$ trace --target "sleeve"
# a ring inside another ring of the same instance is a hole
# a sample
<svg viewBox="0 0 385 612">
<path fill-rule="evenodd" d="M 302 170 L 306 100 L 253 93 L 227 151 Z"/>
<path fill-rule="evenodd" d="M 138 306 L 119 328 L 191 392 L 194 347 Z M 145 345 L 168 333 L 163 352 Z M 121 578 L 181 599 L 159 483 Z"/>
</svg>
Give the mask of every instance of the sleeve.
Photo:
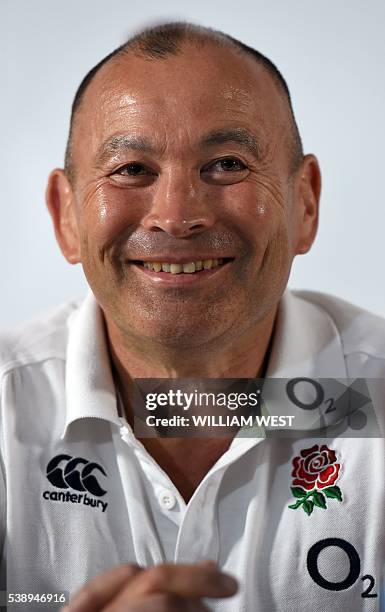
<svg viewBox="0 0 385 612">
<path fill-rule="evenodd" d="M 3 552 L 5 538 L 6 516 L 6 488 L 5 483 L 4 468 L 2 458 L 0 454 L 0 551 L 1 557 Z"/>
<path fill-rule="evenodd" d="M 2 417 L 2 396 L 1 391 L 2 387 L 1 380 L 0 387 L 0 591 L 6 591 L 6 555 L 5 548 L 6 526 L 6 484 L 5 469 L 3 457 L 3 440 Z"/>
</svg>

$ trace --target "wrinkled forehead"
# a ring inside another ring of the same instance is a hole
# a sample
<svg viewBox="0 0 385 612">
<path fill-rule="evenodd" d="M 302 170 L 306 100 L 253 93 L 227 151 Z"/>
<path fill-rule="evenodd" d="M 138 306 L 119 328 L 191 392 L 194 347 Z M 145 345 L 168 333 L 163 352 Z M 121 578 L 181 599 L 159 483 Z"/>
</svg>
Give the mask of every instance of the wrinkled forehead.
<svg viewBox="0 0 385 612">
<path fill-rule="evenodd" d="M 252 58 L 229 49 L 208 45 L 201 49 L 186 44 L 180 53 L 161 59 L 148 59 L 131 53 L 115 58 L 100 69 L 87 89 L 79 111 L 76 128 L 82 132 L 83 139 L 92 134 L 92 140 L 102 140 L 125 129 L 148 130 L 156 137 L 179 129 L 192 137 L 197 129 L 203 132 L 214 127 L 220 128 L 228 122 L 237 122 L 254 127 L 256 132 L 262 134 L 274 131 L 279 123 L 287 122 L 282 93 L 270 74 Z"/>
</svg>

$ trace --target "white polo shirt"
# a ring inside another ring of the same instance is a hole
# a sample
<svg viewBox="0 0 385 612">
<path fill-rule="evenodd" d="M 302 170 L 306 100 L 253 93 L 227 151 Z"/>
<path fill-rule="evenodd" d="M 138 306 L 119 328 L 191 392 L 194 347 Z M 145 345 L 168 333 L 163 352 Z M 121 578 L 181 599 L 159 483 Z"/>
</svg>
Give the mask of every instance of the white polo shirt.
<svg viewBox="0 0 385 612">
<path fill-rule="evenodd" d="M 380 591 L 384 589 L 385 531 L 385 446 L 383 438 L 236 438 L 199 485 L 187 505 L 171 481 L 136 438 L 125 419 L 119 416 L 107 350 L 101 311 L 91 292 L 82 304 L 67 303 L 51 315 L 24 326 L 0 338 L 1 421 L 0 456 L 0 544 L 3 550 L 2 573 L 8 592 L 51 593 L 62 591 L 74 592 L 97 574 L 121 563 L 134 562 L 147 567 L 166 561 L 190 563 L 214 558 L 223 570 L 235 575 L 240 585 L 238 594 L 229 600 L 209 600 L 210 609 L 223 612 L 322 611 L 378 611 Z M 385 320 L 336 298 L 315 292 L 286 291 L 280 303 L 267 377 L 385 378 Z M 384 433 L 385 390 L 376 386 L 374 403 L 380 430 Z M 39 610 L 30 604 L 13 609 Z"/>
</svg>

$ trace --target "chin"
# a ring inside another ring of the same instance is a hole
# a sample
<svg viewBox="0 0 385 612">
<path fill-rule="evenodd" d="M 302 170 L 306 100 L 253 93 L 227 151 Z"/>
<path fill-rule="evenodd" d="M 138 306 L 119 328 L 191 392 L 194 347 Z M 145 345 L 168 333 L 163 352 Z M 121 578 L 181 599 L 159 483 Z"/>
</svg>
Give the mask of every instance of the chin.
<svg viewBox="0 0 385 612">
<path fill-rule="evenodd" d="M 165 323 L 160 321 L 154 325 L 148 325 L 148 322 L 138 329 L 139 335 L 148 337 L 148 340 L 162 344 L 165 348 L 176 349 L 183 349 L 187 350 L 204 345 L 215 337 L 218 334 L 211 328 L 202 329 L 203 325 L 199 326 L 192 324 L 187 324 L 179 325 L 174 322 Z"/>
</svg>

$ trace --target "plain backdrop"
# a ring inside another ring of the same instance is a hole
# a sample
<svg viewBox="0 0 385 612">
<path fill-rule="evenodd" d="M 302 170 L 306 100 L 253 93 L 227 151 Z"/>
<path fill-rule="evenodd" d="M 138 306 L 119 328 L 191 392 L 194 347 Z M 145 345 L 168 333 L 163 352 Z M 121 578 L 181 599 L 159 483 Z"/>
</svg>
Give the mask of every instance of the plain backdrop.
<svg viewBox="0 0 385 612">
<path fill-rule="evenodd" d="M 81 297 L 87 290 L 80 266 L 70 266 L 63 258 L 56 244 L 44 198 L 47 175 L 54 166 L 62 166 L 72 98 L 84 74 L 104 56 L 124 41 L 128 35 L 145 25 L 167 20 L 184 19 L 220 29 L 256 48 L 273 60 L 288 81 L 305 150 L 318 155 L 323 175 L 320 225 L 317 240 L 310 253 L 295 259 L 289 285 L 294 288 L 307 288 L 331 293 L 385 316 L 384 265 L 385 242 L 384 161 L 385 132 L 384 112 L 385 4 L 382 0 L 310 2 L 306 0 L 171 1 L 85 0 L 2 0 L 0 5 L 1 119 L 1 219 L 0 224 L 1 272 L 0 328 L 5 328 L 50 309 L 63 300 Z"/>
</svg>

